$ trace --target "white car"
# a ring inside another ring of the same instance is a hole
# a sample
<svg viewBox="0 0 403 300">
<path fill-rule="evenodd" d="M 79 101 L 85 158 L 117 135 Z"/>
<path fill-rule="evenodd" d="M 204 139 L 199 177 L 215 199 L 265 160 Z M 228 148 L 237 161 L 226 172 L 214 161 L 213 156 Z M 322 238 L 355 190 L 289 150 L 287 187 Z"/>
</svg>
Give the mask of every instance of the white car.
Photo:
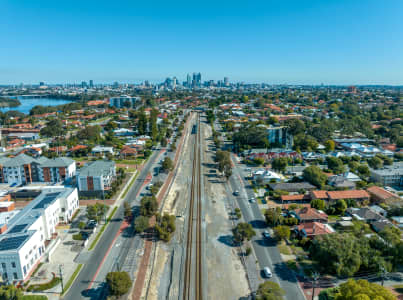
<svg viewBox="0 0 403 300">
<path fill-rule="evenodd" d="M 271 278 L 272 277 L 272 273 L 269 267 L 264 267 L 263 272 L 264 272 L 264 276 L 267 278 Z"/>
<path fill-rule="evenodd" d="M 250 204 L 251 203 L 255 203 L 256 202 L 255 197 L 254 199 L 253 197 L 249 199 Z"/>
</svg>

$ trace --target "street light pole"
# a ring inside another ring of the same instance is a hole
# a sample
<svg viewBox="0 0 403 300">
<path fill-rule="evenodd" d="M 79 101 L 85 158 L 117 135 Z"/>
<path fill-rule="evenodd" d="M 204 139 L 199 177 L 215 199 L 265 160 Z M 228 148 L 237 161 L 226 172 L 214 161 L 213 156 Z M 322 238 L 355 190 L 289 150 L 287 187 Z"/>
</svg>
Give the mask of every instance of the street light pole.
<svg viewBox="0 0 403 300">
<path fill-rule="evenodd" d="M 314 272 L 313 275 L 313 285 L 312 298 L 310 299 L 314 300 L 315 294 L 315 289 L 316 283 L 319 278 L 319 276 L 320 274 L 316 272 Z"/>
<path fill-rule="evenodd" d="M 59 267 L 59 271 L 61 280 L 61 284 L 62 292 L 61 291 L 62 295 L 64 291 L 63 278 L 63 272 L 62 267 L 64 266 L 60 264 Z"/>
</svg>

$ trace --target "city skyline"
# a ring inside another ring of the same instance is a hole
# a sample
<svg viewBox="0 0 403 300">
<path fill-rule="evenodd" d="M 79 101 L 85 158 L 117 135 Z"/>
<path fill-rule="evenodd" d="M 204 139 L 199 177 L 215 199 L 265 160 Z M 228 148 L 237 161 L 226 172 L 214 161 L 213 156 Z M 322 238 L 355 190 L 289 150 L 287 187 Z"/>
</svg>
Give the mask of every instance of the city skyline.
<svg viewBox="0 0 403 300">
<path fill-rule="evenodd" d="M 399 14 L 403 9 L 402 1 L 393 0 L 386 3 L 371 1 L 339 1 L 335 2 L 311 1 L 308 5 L 297 1 L 244 3 L 224 2 L 207 2 L 202 7 L 183 2 L 172 5 L 162 2 L 151 4 L 123 1 L 114 5 L 106 1 L 90 2 L 85 3 L 74 1 L 68 3 L 47 1 L 39 3 L 28 1 L 3 1 L 0 5 L 2 46 L 0 52 L 3 61 L 0 67 L 0 84 L 34 83 L 41 81 L 50 83 L 71 82 L 80 82 L 85 78 L 90 78 L 96 82 L 138 82 L 143 81 L 162 82 L 168 75 L 183 79 L 189 70 L 198 70 L 207 78 L 217 80 L 227 76 L 234 82 L 281 84 L 332 84 L 341 85 L 378 84 L 401 85 L 403 81 L 402 67 L 403 41 L 397 37 L 402 36 L 403 21 Z"/>
</svg>

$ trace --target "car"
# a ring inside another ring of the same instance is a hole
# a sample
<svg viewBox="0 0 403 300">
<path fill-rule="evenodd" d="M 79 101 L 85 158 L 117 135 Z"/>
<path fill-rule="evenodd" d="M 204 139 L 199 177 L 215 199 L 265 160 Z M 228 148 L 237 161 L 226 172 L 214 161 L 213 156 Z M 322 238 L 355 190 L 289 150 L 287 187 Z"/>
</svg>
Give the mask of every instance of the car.
<svg viewBox="0 0 403 300">
<path fill-rule="evenodd" d="M 272 273 L 269 267 L 264 267 L 263 271 L 264 275 L 266 278 L 270 278 L 272 277 Z"/>
<path fill-rule="evenodd" d="M 256 202 L 255 197 L 254 199 L 253 197 L 249 199 L 250 204 L 251 203 L 255 203 Z"/>
<path fill-rule="evenodd" d="M 235 190 L 233 194 L 236 196 L 240 195 L 239 194 L 239 191 L 237 190 Z"/>
<path fill-rule="evenodd" d="M 266 230 L 262 233 L 262 234 L 264 238 L 269 239 L 271 237 L 269 232 Z"/>
<path fill-rule="evenodd" d="M 153 184 L 151 183 L 145 188 L 148 190 L 150 190 L 152 188 Z"/>
</svg>

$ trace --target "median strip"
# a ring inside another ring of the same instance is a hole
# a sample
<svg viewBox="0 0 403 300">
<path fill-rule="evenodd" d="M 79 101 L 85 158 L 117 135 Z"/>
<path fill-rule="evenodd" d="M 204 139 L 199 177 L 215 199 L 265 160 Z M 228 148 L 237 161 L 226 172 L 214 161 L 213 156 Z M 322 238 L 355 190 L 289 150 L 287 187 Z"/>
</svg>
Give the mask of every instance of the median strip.
<svg viewBox="0 0 403 300">
<path fill-rule="evenodd" d="M 115 206 L 112 211 L 108 218 L 107 217 L 106 223 L 102 226 L 100 231 L 98 233 L 96 237 L 91 244 L 88 250 L 89 251 L 93 250 L 95 247 L 102 234 L 106 228 L 106 227 L 109 223 L 116 211 L 118 207 L 116 206 Z"/>
</svg>

